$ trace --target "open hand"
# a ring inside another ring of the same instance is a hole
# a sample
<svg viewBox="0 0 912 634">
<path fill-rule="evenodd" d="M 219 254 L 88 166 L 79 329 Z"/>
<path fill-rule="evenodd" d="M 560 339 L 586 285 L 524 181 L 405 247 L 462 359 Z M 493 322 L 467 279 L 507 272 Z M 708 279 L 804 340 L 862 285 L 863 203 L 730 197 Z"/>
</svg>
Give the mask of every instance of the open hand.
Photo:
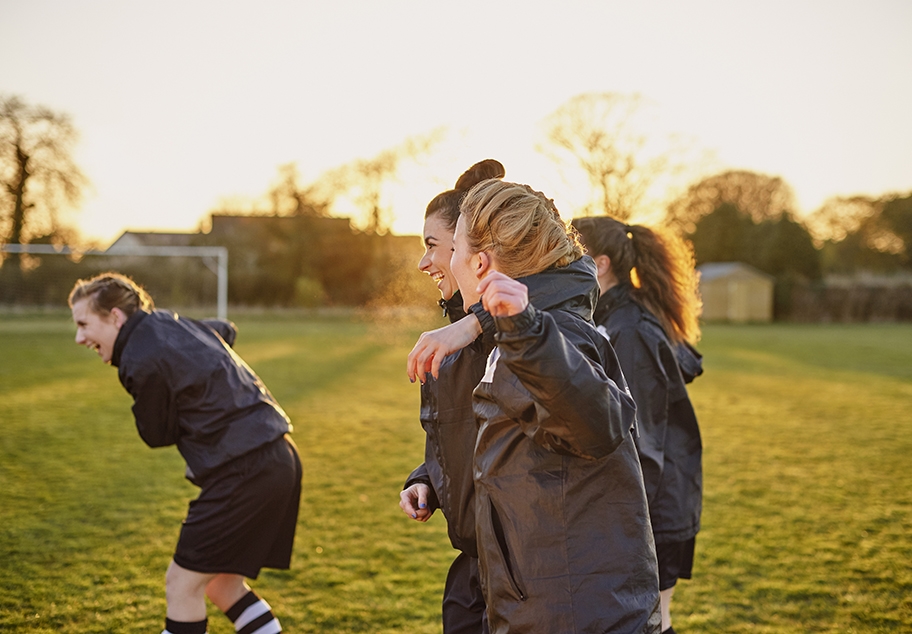
<svg viewBox="0 0 912 634">
<path fill-rule="evenodd" d="M 438 378 L 440 364 L 447 355 L 463 348 L 476 339 L 481 332 L 481 327 L 475 314 L 470 314 L 458 321 L 441 328 L 423 333 L 408 356 L 407 371 L 410 381 L 414 383 L 416 379 L 424 383 L 426 375 L 429 371 L 434 378 Z"/>
</svg>

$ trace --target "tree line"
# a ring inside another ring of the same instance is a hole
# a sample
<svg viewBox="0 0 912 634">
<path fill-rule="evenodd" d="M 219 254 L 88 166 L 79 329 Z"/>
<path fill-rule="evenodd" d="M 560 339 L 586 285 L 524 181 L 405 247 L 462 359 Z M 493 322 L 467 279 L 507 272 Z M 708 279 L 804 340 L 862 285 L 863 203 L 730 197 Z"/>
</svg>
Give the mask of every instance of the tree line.
<svg viewBox="0 0 912 634">
<path fill-rule="evenodd" d="M 544 120 L 544 140 L 537 148 L 555 161 L 556 167 L 583 175 L 590 186 L 589 201 L 569 215 L 608 214 L 630 223 L 661 213 L 661 220 L 692 242 L 697 263 L 741 261 L 776 277 L 776 313 L 779 318 L 825 318 L 807 307 L 827 300 L 825 280 L 840 276 L 912 274 L 912 193 L 892 193 L 877 197 L 834 197 L 808 216 L 799 215 L 792 189 L 782 178 L 744 170 L 725 170 L 705 175 L 679 138 L 663 138 L 650 127 L 647 104 L 639 95 L 592 93 L 573 97 Z M 195 244 L 228 246 L 230 254 L 229 293 L 231 302 L 267 305 L 358 305 L 375 300 L 405 268 L 414 271 L 402 254 L 410 249 L 387 234 L 394 212 L 384 201 L 384 189 L 404 163 L 431 151 L 443 133 L 439 130 L 428 135 L 411 138 L 368 159 L 360 159 L 326 172 L 310 183 L 302 183 L 294 163 L 279 167 L 276 180 L 258 200 L 227 202 L 213 213 L 213 230 L 193 238 Z M 28 103 L 17 96 L 0 96 L 0 239 L 8 243 L 72 243 L 77 234 L 60 221 L 60 210 L 77 205 L 87 180 L 71 157 L 77 133 L 68 116 Z M 37 268 L 45 267 L 44 280 L 59 263 L 8 253 L 0 266 L 0 302 L 13 303 L 44 295 L 24 282 Z M 362 211 L 350 226 L 331 221 L 335 203 L 345 195 Z M 260 217 L 239 231 L 224 219 L 241 215 Z M 912 319 L 912 300 L 900 299 L 892 317 L 903 318 L 906 301 Z M 172 270 L 172 284 L 182 276 Z M 893 293 L 912 293 L 901 286 Z"/>
</svg>

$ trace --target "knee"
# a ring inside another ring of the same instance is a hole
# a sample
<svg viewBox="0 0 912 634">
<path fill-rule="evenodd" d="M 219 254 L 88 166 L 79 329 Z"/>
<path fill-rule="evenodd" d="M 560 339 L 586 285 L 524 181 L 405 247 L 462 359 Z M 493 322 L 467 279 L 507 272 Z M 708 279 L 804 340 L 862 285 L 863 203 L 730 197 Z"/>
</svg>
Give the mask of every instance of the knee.
<svg viewBox="0 0 912 634">
<path fill-rule="evenodd" d="M 232 574 L 219 574 L 212 578 L 209 582 L 205 589 L 206 594 L 211 601 L 221 610 L 225 612 L 244 596 L 245 596 L 249 589 L 243 576 Z"/>
<path fill-rule="evenodd" d="M 165 579 L 166 599 L 169 605 L 181 600 L 203 598 L 206 585 L 206 580 L 205 576 L 182 568 L 172 562 L 167 571 Z"/>
</svg>

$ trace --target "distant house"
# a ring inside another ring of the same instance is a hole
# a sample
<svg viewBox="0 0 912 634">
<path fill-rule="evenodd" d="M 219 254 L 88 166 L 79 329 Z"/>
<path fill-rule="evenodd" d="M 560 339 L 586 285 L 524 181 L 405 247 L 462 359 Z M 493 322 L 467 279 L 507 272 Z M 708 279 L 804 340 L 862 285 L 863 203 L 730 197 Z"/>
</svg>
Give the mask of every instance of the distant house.
<svg viewBox="0 0 912 634">
<path fill-rule="evenodd" d="M 699 286 L 703 302 L 703 319 L 709 321 L 752 322 L 771 322 L 773 317 L 773 296 L 774 278 L 748 265 L 739 262 L 706 263 L 698 267 L 700 278 Z"/>
<path fill-rule="evenodd" d="M 312 232 L 334 235 L 346 235 L 351 234 L 351 228 L 350 219 L 346 217 L 332 217 L 326 216 L 306 217 L 257 215 L 223 214 L 212 213 L 210 217 L 211 228 L 208 235 L 217 240 L 222 239 L 230 240 L 243 238 L 250 235 L 251 231 L 273 230 L 279 235 L 292 233 L 301 229 L 303 220 L 305 226 Z"/>
<path fill-rule="evenodd" d="M 206 258 L 187 258 L 165 259 L 151 266 L 148 256 L 127 255 L 133 247 L 225 247 L 228 251 L 228 303 L 249 305 L 278 306 L 308 305 L 311 300 L 333 305 L 359 305 L 384 292 L 403 271 L 416 277 L 415 266 L 423 250 L 421 240 L 414 236 L 377 235 L 352 229 L 350 218 L 309 214 L 294 216 L 241 215 L 213 213 L 206 233 L 166 233 L 127 231 L 110 246 L 110 268 L 141 276 L 145 284 L 153 286 L 153 275 L 166 278 L 154 288 L 161 294 L 171 291 L 169 284 L 186 295 L 185 289 L 203 289 L 211 278 L 200 267 L 212 268 Z"/>
<path fill-rule="evenodd" d="M 125 231 L 104 252 L 112 255 L 107 261 L 108 268 L 135 275 L 141 272 L 144 276 L 148 274 L 150 268 L 157 269 L 160 274 L 171 270 L 175 267 L 186 266 L 186 261 L 182 259 L 180 263 L 176 263 L 168 259 L 156 258 L 150 261 L 149 256 L 136 255 L 131 253 L 131 249 L 157 247 L 185 247 L 192 246 L 200 233 L 154 232 Z"/>
<path fill-rule="evenodd" d="M 108 247 L 109 250 L 126 249 L 134 247 L 184 246 L 191 246 L 193 240 L 201 234 L 197 233 L 157 232 L 146 232 L 126 231 Z"/>
</svg>

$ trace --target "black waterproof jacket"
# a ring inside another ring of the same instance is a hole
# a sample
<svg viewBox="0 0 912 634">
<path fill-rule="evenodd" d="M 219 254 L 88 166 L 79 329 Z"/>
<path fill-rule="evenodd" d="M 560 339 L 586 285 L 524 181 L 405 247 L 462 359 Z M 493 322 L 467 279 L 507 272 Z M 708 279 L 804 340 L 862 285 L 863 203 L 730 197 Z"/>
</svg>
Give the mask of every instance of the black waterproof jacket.
<svg viewBox="0 0 912 634">
<path fill-rule="evenodd" d="M 213 470 L 233 459 L 281 437 L 290 430 L 289 419 L 260 379 L 231 348 L 237 332 L 232 323 L 216 320 L 198 321 L 181 317 L 168 311 L 156 310 L 150 313 L 137 310 L 121 328 L 114 346 L 111 364 L 117 367 L 121 383 L 134 398 L 133 411 L 139 434 L 150 448 L 176 444 L 187 465 L 187 477 L 196 484 L 202 483 Z"/>
<path fill-rule="evenodd" d="M 478 558 L 476 534 L 473 470 L 473 459 L 477 435 L 477 426 L 472 405 L 472 393 L 484 373 L 487 357 L 494 345 L 496 330 L 493 319 L 479 301 L 470 308 L 482 327 L 483 333 L 469 346 L 447 356 L 441 364 L 436 381 L 429 375 L 421 390 L 420 421 L 426 433 L 425 461 L 411 473 L 405 483 L 404 489 L 421 482 L 431 488 L 428 504 L 431 511 L 441 509 L 447 519 L 448 533 L 452 546 L 472 557 Z M 452 324 L 466 316 L 462 295 L 457 291 L 450 300 L 440 300 L 440 304 Z M 568 272 L 545 271 L 538 276 L 542 284 L 552 278 L 558 284 L 566 281 Z M 581 268 L 576 274 L 585 280 L 586 272 Z"/>
<path fill-rule="evenodd" d="M 484 377 L 474 393 L 474 410 L 480 426 L 475 459 L 476 507 L 481 575 L 491 633 L 658 633 L 661 626 L 656 558 L 643 482 L 635 445 L 635 407 L 612 349 L 590 320 L 598 293 L 594 262 L 586 257 L 548 277 L 532 276 L 521 280 L 529 287 L 530 307 L 514 317 L 496 319 L 497 347 L 490 355 Z"/>
<path fill-rule="evenodd" d="M 448 533 L 452 546 L 472 557 L 478 557 L 475 532 L 474 491 L 472 464 L 477 432 L 477 428 L 472 407 L 472 392 L 484 373 L 486 357 L 482 347 L 484 338 L 480 336 L 472 344 L 446 357 L 441 364 L 437 381 L 429 374 L 421 389 L 420 422 L 426 433 L 425 461 L 410 474 L 404 488 L 420 482 L 429 485 L 431 492 L 428 502 L 431 511 L 441 508 L 447 520 Z M 461 294 L 457 292 L 451 299 L 443 304 L 451 322 L 457 321 L 466 315 Z"/>
<path fill-rule="evenodd" d="M 656 543 L 686 541 L 699 532 L 702 500 L 701 436 L 694 411 L 684 384 L 702 372 L 701 358 L 697 352 L 685 344 L 676 347 L 670 342 L 658 319 L 632 298 L 629 285 L 621 284 L 611 288 L 600 298 L 594 321 L 607 333 L 616 352 L 636 403 L 639 434 L 637 445 L 644 476 L 651 519 Z"/>
</svg>

